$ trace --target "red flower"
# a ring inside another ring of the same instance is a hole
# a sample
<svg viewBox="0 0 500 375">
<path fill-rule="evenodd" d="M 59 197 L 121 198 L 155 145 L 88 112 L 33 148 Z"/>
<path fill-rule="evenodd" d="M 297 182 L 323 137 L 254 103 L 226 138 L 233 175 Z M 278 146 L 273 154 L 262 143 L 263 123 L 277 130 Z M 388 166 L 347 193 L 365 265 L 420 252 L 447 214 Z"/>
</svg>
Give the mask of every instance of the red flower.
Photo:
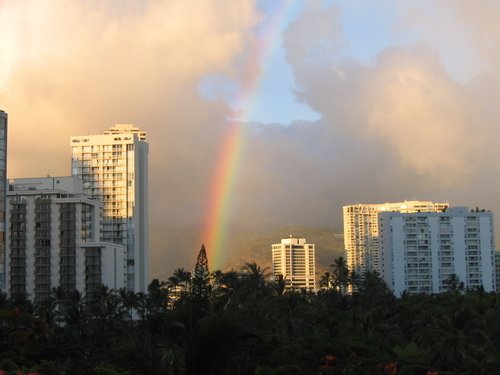
<svg viewBox="0 0 500 375">
<path fill-rule="evenodd" d="M 337 361 L 337 357 L 335 355 L 331 354 L 325 354 L 326 366 L 331 366 L 335 365 L 336 361 Z"/>
<path fill-rule="evenodd" d="M 397 371 L 397 363 L 395 362 L 390 362 L 384 366 L 384 374 L 387 375 L 396 375 Z"/>
</svg>

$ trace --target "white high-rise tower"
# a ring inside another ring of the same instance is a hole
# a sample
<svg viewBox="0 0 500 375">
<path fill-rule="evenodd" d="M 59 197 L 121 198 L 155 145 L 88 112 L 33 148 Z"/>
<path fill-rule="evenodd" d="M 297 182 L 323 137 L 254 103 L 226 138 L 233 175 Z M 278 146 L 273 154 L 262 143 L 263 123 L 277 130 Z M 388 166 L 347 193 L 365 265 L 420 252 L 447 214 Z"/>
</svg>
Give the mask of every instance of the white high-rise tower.
<svg viewBox="0 0 500 375">
<path fill-rule="evenodd" d="M 98 198 L 103 205 L 103 217 L 101 235 L 101 240 L 127 245 L 127 288 L 135 292 L 146 291 L 149 282 L 148 265 L 149 240 L 148 229 L 148 145 L 145 132 L 129 124 L 118 124 L 106 131 L 101 135 L 92 135 L 71 137 L 72 159 L 72 175 L 81 178 L 84 184 L 84 192 L 92 197 Z"/>
<path fill-rule="evenodd" d="M 449 205 L 448 203 L 436 203 L 428 201 L 405 201 L 401 202 L 378 204 L 359 204 L 344 206 L 343 209 L 344 233 L 344 242 L 347 258 L 347 264 L 350 271 L 355 271 L 361 278 L 368 271 L 380 271 L 379 236 L 379 228 L 378 217 L 381 212 L 400 212 L 404 213 L 423 212 L 445 212 Z"/>
<path fill-rule="evenodd" d="M 444 212 L 415 212 L 411 213 L 389 212 L 379 213 L 379 236 L 381 276 L 397 297 L 405 291 L 410 294 L 427 293 L 440 293 L 450 290 L 450 277 L 455 276 L 468 289 L 483 289 L 487 292 L 496 291 L 495 249 L 493 213 L 483 210 L 470 210 L 466 207 L 451 207 Z"/>
<path fill-rule="evenodd" d="M 284 279 L 287 290 L 296 290 L 305 289 L 314 291 L 316 289 L 315 270 L 315 245 L 307 243 L 305 238 L 298 238 L 290 236 L 290 238 L 282 239 L 280 244 L 272 244 L 272 252 L 273 274 L 275 277 L 281 275 Z"/>
</svg>

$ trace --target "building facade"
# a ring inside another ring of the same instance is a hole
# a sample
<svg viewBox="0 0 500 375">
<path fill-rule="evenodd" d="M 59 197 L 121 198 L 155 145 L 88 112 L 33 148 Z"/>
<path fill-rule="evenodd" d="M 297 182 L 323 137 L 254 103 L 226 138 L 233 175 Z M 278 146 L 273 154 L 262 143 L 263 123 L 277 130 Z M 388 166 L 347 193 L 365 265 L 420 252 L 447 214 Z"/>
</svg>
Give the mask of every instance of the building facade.
<svg viewBox="0 0 500 375">
<path fill-rule="evenodd" d="M 496 290 L 499 291 L 500 291 L 500 252 L 498 251 L 496 251 L 495 256 L 495 262 L 496 280 Z"/>
<path fill-rule="evenodd" d="M 422 293 L 440 293 L 449 290 L 450 275 L 456 275 L 465 288 L 476 289 L 482 287 L 487 292 L 496 290 L 495 247 L 492 213 L 481 210 L 470 211 L 465 207 L 451 207 L 445 212 L 424 212 L 408 213 L 388 212 L 380 213 L 379 218 L 381 258 L 381 276 L 397 296 L 405 291 L 411 294 Z"/>
<path fill-rule="evenodd" d="M 96 199 L 103 205 L 101 240 L 124 245 L 127 249 L 127 288 L 132 291 L 139 292 L 146 292 L 149 281 L 148 260 L 149 246 L 148 217 L 148 146 L 145 133 L 134 126 L 119 124 L 106 131 L 101 135 L 92 135 L 71 137 L 72 163 L 72 175 L 83 179 L 83 192 Z"/>
<path fill-rule="evenodd" d="M 6 247 L 5 237 L 6 227 L 6 201 L 7 181 L 6 177 L 7 157 L 7 140 L 8 116 L 6 112 L 0 110 L 0 290 L 5 289 L 6 285 L 5 281 L 6 269 L 5 257 Z"/>
<path fill-rule="evenodd" d="M 7 249 L 6 264 L 7 290 L 9 294 L 24 293 L 36 303 L 42 302 L 50 296 L 51 289 L 59 286 L 70 292 L 77 290 L 88 296 L 98 289 L 102 283 L 112 289 L 125 288 L 126 267 L 124 246 L 111 243 L 104 243 L 99 241 L 100 211 L 99 203 L 86 197 L 83 193 L 82 181 L 73 177 L 48 177 L 41 178 L 16 179 L 11 182 L 7 196 Z"/>
<path fill-rule="evenodd" d="M 378 215 L 383 212 L 441 212 L 447 210 L 449 203 L 437 203 L 426 201 L 405 201 L 403 202 L 376 204 L 359 204 L 344 206 L 343 211 L 344 235 L 344 242 L 346 253 L 346 258 L 349 271 L 355 271 L 361 278 L 368 271 L 380 271 L 379 246 L 379 238 Z"/>
<path fill-rule="evenodd" d="M 283 276 L 287 290 L 299 290 L 304 289 L 314 291 L 316 290 L 315 263 L 315 244 L 308 244 L 304 238 L 295 238 L 291 236 L 290 238 L 282 239 L 281 243 L 272 245 L 272 258 L 273 274 L 276 278 L 279 275 Z"/>
</svg>

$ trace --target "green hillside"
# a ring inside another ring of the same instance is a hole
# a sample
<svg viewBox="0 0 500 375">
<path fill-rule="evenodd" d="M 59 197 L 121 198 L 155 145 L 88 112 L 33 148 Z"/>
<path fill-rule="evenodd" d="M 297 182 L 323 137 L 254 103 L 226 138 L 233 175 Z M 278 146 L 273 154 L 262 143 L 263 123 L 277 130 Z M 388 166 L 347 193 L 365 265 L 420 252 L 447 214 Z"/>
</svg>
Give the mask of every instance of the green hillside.
<svg viewBox="0 0 500 375">
<path fill-rule="evenodd" d="M 322 274 L 337 257 L 344 256 L 344 252 L 343 235 L 340 230 L 335 230 L 327 228 L 296 226 L 298 227 L 288 227 L 265 233 L 239 233 L 232 236 L 228 239 L 227 254 L 224 264 L 224 270 L 233 269 L 238 270 L 246 262 L 252 262 L 254 261 L 262 267 L 271 267 L 271 245 L 275 243 L 280 243 L 282 238 L 295 237 L 305 238 L 307 242 L 315 244 L 316 254 L 316 263 L 318 275 Z"/>
<path fill-rule="evenodd" d="M 260 232 L 235 232 L 228 238 L 225 246 L 222 270 L 226 271 L 231 269 L 238 270 L 247 262 L 255 262 L 262 267 L 271 267 L 271 245 L 280 242 L 282 238 L 293 236 L 305 238 L 309 242 L 316 245 L 316 257 L 317 275 L 322 275 L 336 257 L 344 256 L 343 235 L 340 230 L 318 227 L 295 226 Z M 178 230 L 169 232 L 162 231 L 160 235 L 151 238 L 154 250 L 151 254 L 150 271 L 151 279 L 156 278 L 163 280 L 168 279 L 176 268 L 180 267 L 190 270 L 194 267 L 197 255 L 201 245 L 199 241 L 199 233 L 191 230 Z M 212 254 L 211 249 L 207 249 L 208 253 Z"/>
</svg>

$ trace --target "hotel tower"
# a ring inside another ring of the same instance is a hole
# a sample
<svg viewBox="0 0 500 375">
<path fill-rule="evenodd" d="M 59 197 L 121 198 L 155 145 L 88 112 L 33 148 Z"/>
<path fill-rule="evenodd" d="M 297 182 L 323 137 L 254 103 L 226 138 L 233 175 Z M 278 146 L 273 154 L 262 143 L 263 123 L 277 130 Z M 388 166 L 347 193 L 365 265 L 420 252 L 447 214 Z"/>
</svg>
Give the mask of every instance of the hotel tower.
<svg viewBox="0 0 500 375">
<path fill-rule="evenodd" d="M 273 274 L 276 278 L 279 274 L 284 278 L 286 290 L 309 290 L 316 291 L 315 268 L 315 245 L 306 242 L 307 239 L 290 236 L 290 238 L 281 239 L 281 243 L 272 245 L 272 263 Z"/>
<path fill-rule="evenodd" d="M 415 212 L 411 213 L 385 212 L 379 214 L 379 237 L 381 276 L 397 297 L 404 292 L 412 294 L 445 292 L 449 290 L 451 277 L 455 276 L 468 289 L 483 289 L 487 292 L 496 291 L 495 248 L 493 215 L 490 211 L 476 209 L 470 210 L 466 207 L 450 207 L 444 212 Z"/>
<path fill-rule="evenodd" d="M 449 205 L 448 203 L 437 203 L 426 201 L 407 201 L 403 202 L 378 204 L 359 204 L 344 206 L 343 209 L 344 233 L 344 242 L 347 258 L 347 264 L 350 271 L 355 271 L 361 278 L 366 271 L 381 271 L 380 265 L 379 244 L 379 227 L 378 218 L 380 213 L 385 212 L 399 212 L 403 213 L 424 212 L 445 212 Z"/>
<path fill-rule="evenodd" d="M 149 280 L 148 269 L 148 248 L 149 244 L 148 225 L 148 144 L 146 140 L 146 133 L 130 124 L 118 124 L 106 131 L 101 135 L 92 135 L 71 137 L 72 163 L 72 175 L 78 177 L 83 180 L 84 193 L 99 200 L 103 206 L 101 234 L 101 240 L 125 245 L 127 249 L 127 264 L 126 269 L 127 289 L 136 292 L 146 292 Z"/>
</svg>

